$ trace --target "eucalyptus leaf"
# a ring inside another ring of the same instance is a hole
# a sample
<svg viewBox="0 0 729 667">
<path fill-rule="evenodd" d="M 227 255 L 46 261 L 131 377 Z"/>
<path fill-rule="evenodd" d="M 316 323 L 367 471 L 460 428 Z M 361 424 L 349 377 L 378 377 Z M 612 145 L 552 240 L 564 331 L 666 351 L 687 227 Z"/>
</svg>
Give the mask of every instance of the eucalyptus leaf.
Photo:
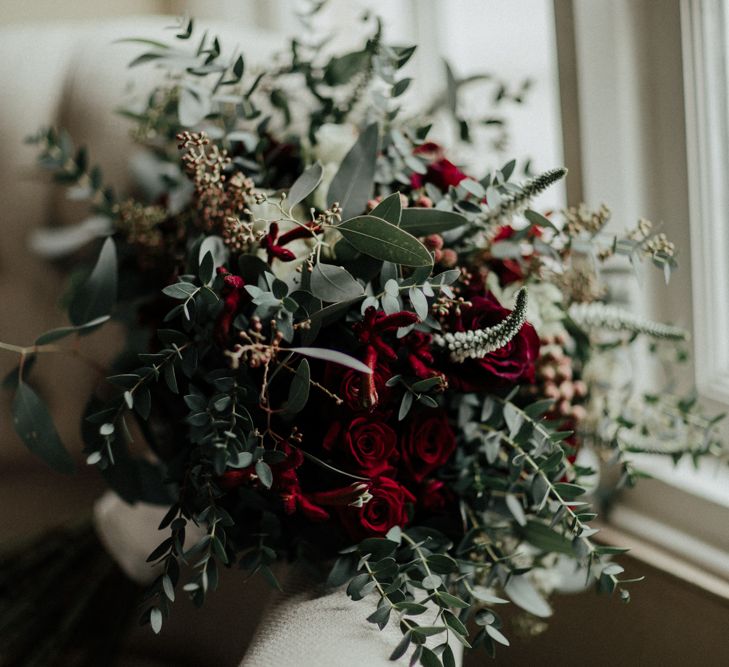
<svg viewBox="0 0 729 667">
<path fill-rule="evenodd" d="M 311 274 L 311 291 L 314 296 L 322 301 L 330 303 L 336 303 L 353 299 L 364 295 L 364 289 L 346 269 L 340 266 L 319 262 L 314 268 Z"/>
<path fill-rule="evenodd" d="M 304 408 L 309 398 L 310 380 L 310 368 L 307 359 L 302 359 L 297 369 L 293 380 L 289 388 L 288 399 L 284 407 L 284 411 L 287 416 L 296 414 Z"/>
<path fill-rule="evenodd" d="M 428 249 L 413 236 L 402 229 L 380 218 L 366 215 L 349 219 L 339 225 L 337 229 L 348 242 L 362 252 L 377 259 L 411 267 L 429 266 L 433 265 L 433 259 Z"/>
<path fill-rule="evenodd" d="M 342 219 L 348 219 L 364 211 L 373 191 L 377 155 L 379 140 L 379 129 L 377 124 L 373 123 L 364 130 L 343 160 L 337 173 L 330 184 L 327 196 L 327 204 L 338 202 L 342 208 Z"/>
<path fill-rule="evenodd" d="M 105 241 L 102 247 L 95 266 L 85 282 L 74 295 L 69 307 L 69 318 L 74 326 L 79 327 L 111 313 L 117 299 L 117 273 L 118 269 L 116 248 L 113 240 L 110 236 Z"/>
<path fill-rule="evenodd" d="M 519 526 L 525 526 L 527 522 L 523 507 L 519 499 L 513 494 L 507 494 L 505 498 L 506 505 Z"/>
<path fill-rule="evenodd" d="M 300 347 L 290 349 L 289 351 L 313 358 L 320 359 L 348 367 L 367 374 L 371 374 L 372 370 L 359 360 L 341 352 L 324 348 Z"/>
<path fill-rule="evenodd" d="M 408 292 L 408 296 L 415 311 L 421 321 L 423 321 L 427 318 L 429 311 L 427 300 L 422 290 L 415 287 L 411 287 Z"/>
<path fill-rule="evenodd" d="M 105 315 L 79 326 L 75 326 L 63 327 L 51 330 L 38 337 L 35 342 L 36 345 L 43 345 L 54 342 L 74 333 L 89 333 L 99 327 L 110 319 L 110 315 Z"/>
<path fill-rule="evenodd" d="M 402 214 L 400 227 L 415 236 L 426 236 L 432 234 L 440 233 L 460 227 L 468 223 L 467 219 L 459 213 L 431 208 L 408 207 L 402 210 Z"/>
<path fill-rule="evenodd" d="M 293 184 L 288 193 L 286 201 L 290 209 L 306 199 L 318 186 L 322 180 L 323 172 L 321 164 L 317 162 L 302 173 Z"/>
<path fill-rule="evenodd" d="M 550 606 L 537 590 L 526 575 L 515 575 L 510 578 L 504 589 L 508 597 L 518 606 L 528 612 L 538 617 L 543 618 L 551 616 L 552 610 Z"/>
<path fill-rule="evenodd" d="M 369 214 L 375 217 L 378 217 L 396 226 L 400 225 L 402 210 L 403 212 L 401 198 L 399 191 L 390 195 L 381 201 Z"/>
<path fill-rule="evenodd" d="M 30 451 L 46 462 L 50 467 L 59 472 L 68 474 L 74 471 L 74 463 L 61 441 L 46 405 L 31 387 L 21 379 L 18 384 L 12 406 L 13 421 L 15 429 Z"/>
</svg>

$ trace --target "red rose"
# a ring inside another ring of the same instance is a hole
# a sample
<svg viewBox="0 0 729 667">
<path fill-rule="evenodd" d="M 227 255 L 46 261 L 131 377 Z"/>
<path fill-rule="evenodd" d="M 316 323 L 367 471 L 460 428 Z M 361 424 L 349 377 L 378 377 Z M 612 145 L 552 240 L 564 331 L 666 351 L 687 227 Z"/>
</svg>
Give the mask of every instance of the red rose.
<svg viewBox="0 0 729 667">
<path fill-rule="evenodd" d="M 331 453 L 336 457 L 345 461 L 355 470 L 368 476 L 373 477 L 383 474 L 392 468 L 392 462 L 397 459 L 397 437 L 394 431 L 384 423 L 368 416 L 355 417 L 349 424 L 336 423 L 332 424 L 324 439 L 323 446 L 325 450 Z"/>
<path fill-rule="evenodd" d="M 414 173 L 410 176 L 412 189 L 416 189 L 421 187 L 426 183 L 431 183 L 444 192 L 448 190 L 449 186 L 455 186 L 468 177 L 460 169 L 446 158 L 440 158 L 427 166 L 427 172 L 424 174 Z"/>
<path fill-rule="evenodd" d="M 521 260 L 512 258 L 492 259 L 489 263 L 489 267 L 496 273 L 499 278 L 499 283 L 505 286 L 524 279 L 524 263 L 530 261 L 534 256 L 534 252 L 523 252 Z M 504 225 L 499 227 L 496 234 L 492 240 L 495 243 L 511 239 L 517 231 L 509 225 Z M 528 240 L 542 236 L 542 231 L 540 227 L 536 226 L 532 226 L 529 230 L 527 236 Z"/>
<path fill-rule="evenodd" d="M 414 496 L 404 487 L 392 479 L 382 477 L 372 481 L 369 491 L 371 498 L 361 507 L 347 507 L 341 509 L 340 515 L 346 529 L 353 539 L 361 539 L 368 536 L 383 536 L 394 526 L 404 526 L 410 521 L 406 506 L 415 502 Z"/>
<path fill-rule="evenodd" d="M 461 363 L 453 364 L 447 374 L 449 385 L 457 390 L 464 392 L 490 390 L 503 390 L 508 389 L 521 382 L 533 383 L 535 378 L 535 363 L 538 357 L 540 345 L 539 337 L 532 325 L 526 322 L 516 336 L 503 347 L 486 355 L 480 359 L 467 359 Z M 469 299 L 471 306 L 462 308 L 461 314 L 454 323 L 454 331 L 465 331 L 485 328 L 498 324 L 512 312 L 501 306 L 489 292 L 486 296 L 474 296 Z"/>
<path fill-rule="evenodd" d="M 424 412 L 414 415 L 402 441 L 402 458 L 409 473 L 418 483 L 444 464 L 450 457 L 455 450 L 456 444 L 455 436 L 448 422 L 445 412 L 439 409 L 430 409 Z"/>
</svg>

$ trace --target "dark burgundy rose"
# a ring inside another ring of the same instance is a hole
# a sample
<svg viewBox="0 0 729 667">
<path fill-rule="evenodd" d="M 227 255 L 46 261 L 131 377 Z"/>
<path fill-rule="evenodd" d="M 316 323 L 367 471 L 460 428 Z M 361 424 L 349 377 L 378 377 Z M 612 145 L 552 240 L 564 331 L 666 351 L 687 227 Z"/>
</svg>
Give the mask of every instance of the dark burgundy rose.
<svg viewBox="0 0 729 667">
<path fill-rule="evenodd" d="M 527 322 L 522 327 L 520 331 L 507 345 L 479 359 L 468 359 L 460 363 L 453 363 L 446 374 L 450 386 L 459 391 L 507 390 L 519 383 L 533 383 L 535 378 L 535 363 L 538 357 L 540 345 L 539 338 L 533 326 Z M 473 296 L 469 298 L 470 306 L 461 309 L 461 314 L 454 322 L 453 331 L 465 331 L 486 328 L 497 324 L 507 317 L 511 311 L 501 306 L 491 294 L 487 292 L 486 296 Z"/>
<path fill-rule="evenodd" d="M 323 447 L 336 458 L 347 463 L 353 471 L 361 473 L 369 477 L 376 477 L 392 469 L 393 462 L 397 460 L 397 437 L 394 431 L 380 419 L 375 416 L 358 416 L 347 423 L 337 422 L 332 424 L 323 441 Z"/>
<path fill-rule="evenodd" d="M 446 414 L 442 409 L 429 409 L 414 414 L 401 443 L 402 460 L 408 472 L 416 482 L 421 482 L 429 475 L 446 463 L 455 450 L 456 444 L 455 436 L 448 422 Z"/>
<path fill-rule="evenodd" d="M 340 516 L 347 531 L 353 539 L 360 539 L 370 536 L 383 536 L 394 526 L 404 526 L 410 521 L 406 505 L 415 503 L 415 497 L 404 487 L 390 478 L 381 477 L 372 481 L 369 490 L 371 497 L 362 507 L 348 507 L 340 509 Z"/>
<path fill-rule="evenodd" d="M 534 256 L 534 252 L 528 252 L 522 255 L 522 259 L 506 258 L 490 259 L 488 263 L 489 268 L 495 272 L 499 278 L 499 283 L 504 286 L 523 280 L 525 275 L 525 263 L 530 261 Z M 508 225 L 503 225 L 498 229 L 496 234 L 492 240 L 494 243 L 511 239 L 517 230 Z M 529 229 L 528 240 L 542 236 L 542 231 L 540 227 L 533 226 Z"/>
</svg>

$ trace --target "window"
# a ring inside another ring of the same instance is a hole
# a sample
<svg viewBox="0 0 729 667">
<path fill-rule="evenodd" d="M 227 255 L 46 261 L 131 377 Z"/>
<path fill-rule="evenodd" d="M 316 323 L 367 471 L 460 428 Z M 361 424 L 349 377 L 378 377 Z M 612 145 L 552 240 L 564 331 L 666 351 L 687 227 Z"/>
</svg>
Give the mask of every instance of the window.
<svg viewBox="0 0 729 667">
<path fill-rule="evenodd" d="M 584 198 L 593 205 L 604 199 L 613 209 L 615 222 L 623 228 L 642 216 L 664 224 L 664 230 L 680 247 L 679 268 L 667 289 L 658 275 L 633 289 L 636 308 L 650 317 L 679 324 L 692 330 L 694 363 L 686 374 L 684 390 L 696 384 L 709 412 L 729 409 L 729 350 L 726 342 L 729 323 L 729 241 L 727 186 L 729 182 L 728 25 L 723 0 L 680 0 L 615 2 L 611 0 L 593 0 L 589 3 L 573 2 L 574 26 Z M 729 541 L 726 528 L 729 517 L 729 470 L 709 461 L 696 471 L 687 460 L 676 468 L 670 462 L 644 458 L 635 462 L 655 478 L 620 496 L 610 516 L 611 525 L 656 545 L 714 574 L 729 577 Z"/>
<path fill-rule="evenodd" d="M 490 150 L 472 150 L 473 169 L 479 171 L 501 167 L 508 159 L 531 160 L 533 172 L 538 172 L 563 165 L 563 158 L 553 5 L 552 0 L 522 0 L 515 2 L 500 0 L 397 0 L 330 0 L 319 19 L 332 36 L 332 48 L 344 50 L 353 46 L 362 35 L 357 26 L 357 18 L 368 9 L 383 17 L 389 41 L 419 44 L 413 64 L 413 74 L 417 88 L 411 96 L 413 109 L 419 109 L 445 88 L 445 71 L 443 59 L 447 59 L 457 77 L 490 74 L 516 88 L 525 78 L 532 81 L 523 105 L 510 104 L 505 107 L 509 130 L 509 143 L 497 156 Z M 220 0 L 216 2 L 189 0 L 173 3 L 173 11 L 188 12 L 202 19 L 238 21 L 242 25 L 251 23 L 281 33 L 281 47 L 285 47 L 285 36 L 300 33 L 301 29 L 292 10 L 296 5 L 288 0 Z M 487 81 L 483 86 L 474 86 L 473 94 L 464 96 L 466 109 L 474 114 L 490 105 L 497 86 Z M 542 196 L 538 204 L 546 209 L 563 207 L 565 202 L 564 184 L 560 182 Z M 529 45 L 523 49 L 516 42 Z"/>
</svg>

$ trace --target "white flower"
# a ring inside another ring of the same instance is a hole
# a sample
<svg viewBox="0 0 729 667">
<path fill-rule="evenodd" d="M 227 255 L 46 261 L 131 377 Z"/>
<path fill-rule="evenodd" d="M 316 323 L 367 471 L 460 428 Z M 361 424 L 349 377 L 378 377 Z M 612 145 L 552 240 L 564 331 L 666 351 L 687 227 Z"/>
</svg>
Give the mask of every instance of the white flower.
<svg viewBox="0 0 729 667">
<path fill-rule="evenodd" d="M 315 135 L 316 141 L 316 145 L 312 146 L 312 150 L 313 156 L 321 162 L 323 166 L 332 163 L 339 165 L 353 144 L 357 137 L 357 132 L 354 126 L 347 124 L 335 124 L 329 123 L 321 126 L 317 131 Z"/>
<path fill-rule="evenodd" d="M 347 124 L 324 124 L 316 132 L 316 145 L 310 147 L 312 159 L 321 163 L 323 171 L 322 181 L 314 194 L 313 201 L 314 206 L 323 210 L 331 203 L 326 201 L 326 195 L 333 179 L 336 174 L 343 159 L 356 140 L 357 132 L 354 126 Z"/>
<path fill-rule="evenodd" d="M 566 335 L 566 330 L 563 323 L 564 313 L 562 306 L 563 296 L 561 291 L 555 284 L 544 282 L 527 284 L 528 298 L 526 319 L 537 331 L 541 337 L 560 335 Z M 499 287 L 497 275 L 491 272 L 487 278 L 487 287 L 505 308 L 513 308 L 516 293 L 522 287 L 522 283 L 513 283 L 503 288 Z"/>
</svg>

